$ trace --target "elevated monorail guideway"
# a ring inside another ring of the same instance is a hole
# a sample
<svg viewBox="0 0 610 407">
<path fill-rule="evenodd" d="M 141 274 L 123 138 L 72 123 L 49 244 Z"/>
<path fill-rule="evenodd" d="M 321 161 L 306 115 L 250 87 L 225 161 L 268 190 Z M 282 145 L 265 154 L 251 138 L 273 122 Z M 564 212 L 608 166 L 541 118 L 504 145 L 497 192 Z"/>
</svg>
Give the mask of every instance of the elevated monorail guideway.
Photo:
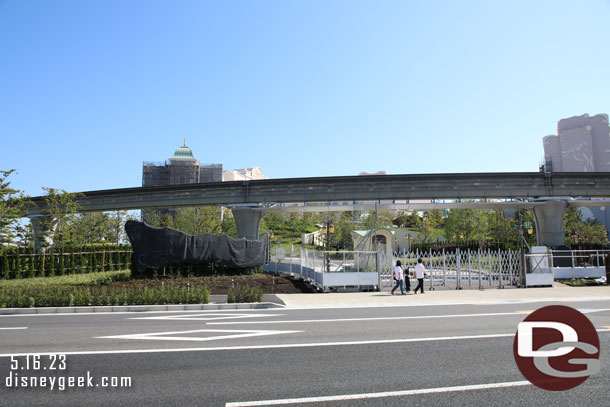
<svg viewBox="0 0 610 407">
<path fill-rule="evenodd" d="M 564 241 L 558 234 L 566 207 L 578 201 L 598 206 L 606 206 L 605 202 L 595 198 L 610 198 L 610 173 L 474 173 L 379 175 L 276 179 L 174 185 L 155 187 L 142 187 L 82 192 L 78 201 L 81 211 L 100 211 L 216 205 L 235 206 L 233 209 L 240 237 L 257 238 L 259 224 L 264 212 L 255 210 L 263 206 L 277 204 L 322 202 L 330 205 L 337 202 L 388 202 L 422 200 L 435 201 L 437 206 L 442 204 L 441 200 L 453 201 L 501 199 L 508 200 L 516 206 L 526 206 L 534 212 L 538 230 L 542 231 L 544 238 L 539 243 L 553 246 Z M 38 216 L 44 216 L 44 197 L 35 197 L 27 215 L 34 220 Z"/>
</svg>

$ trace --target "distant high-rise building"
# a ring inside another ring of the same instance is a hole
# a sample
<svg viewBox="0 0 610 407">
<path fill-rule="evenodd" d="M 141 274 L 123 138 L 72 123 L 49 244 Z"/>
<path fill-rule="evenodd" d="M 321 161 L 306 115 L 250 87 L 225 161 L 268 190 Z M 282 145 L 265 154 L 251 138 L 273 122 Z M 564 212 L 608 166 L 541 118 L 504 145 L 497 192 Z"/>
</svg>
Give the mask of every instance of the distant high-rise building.
<svg viewBox="0 0 610 407">
<path fill-rule="evenodd" d="M 609 119 L 607 114 L 598 114 L 594 116 L 585 115 L 563 119 L 558 122 L 557 131 L 559 135 L 544 136 L 543 140 L 545 159 L 544 157 L 546 171 L 555 172 L 610 172 L 610 134 Z M 610 233 L 610 208 L 604 207 L 579 207 L 583 220 L 596 219 L 603 224 Z"/>
<path fill-rule="evenodd" d="M 600 114 L 593 116 L 585 115 L 563 119 L 558 122 L 557 135 L 545 136 L 543 140 L 546 169 L 554 172 L 610 172 L 610 128 L 607 114 Z"/>
<path fill-rule="evenodd" d="M 256 180 L 267 179 L 267 178 L 259 167 L 255 167 L 251 168 L 232 170 L 227 170 L 223 171 L 222 178 L 223 181 L 241 181 Z"/>
</svg>

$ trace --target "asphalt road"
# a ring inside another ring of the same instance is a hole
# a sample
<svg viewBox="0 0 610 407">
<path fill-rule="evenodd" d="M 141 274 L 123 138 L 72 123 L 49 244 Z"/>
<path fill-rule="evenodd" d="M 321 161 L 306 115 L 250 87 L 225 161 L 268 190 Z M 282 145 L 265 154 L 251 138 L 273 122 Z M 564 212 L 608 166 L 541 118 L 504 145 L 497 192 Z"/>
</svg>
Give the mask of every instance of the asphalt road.
<svg viewBox="0 0 610 407">
<path fill-rule="evenodd" d="M 457 406 L 466 405 L 505 406 L 509 405 L 606 406 L 610 404 L 610 328 L 610 301 L 585 301 L 565 304 L 583 311 L 600 332 L 602 370 L 575 389 L 563 392 L 544 391 L 528 384 L 515 365 L 512 346 L 517 325 L 531 311 L 550 303 L 519 303 L 327 309 L 289 309 L 69 315 L 0 316 L 0 406 L 88 405 L 175 406 L 299 405 L 312 406 L 393 406 L 418 405 Z M 25 377 L 29 384 L 33 375 L 38 378 L 37 387 L 19 387 L 14 384 Z M 131 380 L 129 387 L 103 387 L 121 378 Z M 55 378 L 53 391 L 48 378 L 43 388 L 40 381 L 42 376 Z M 75 377 L 74 387 L 69 387 L 69 377 Z M 83 387 L 76 387 L 81 376 Z M 58 389 L 63 379 L 65 388 Z"/>
</svg>

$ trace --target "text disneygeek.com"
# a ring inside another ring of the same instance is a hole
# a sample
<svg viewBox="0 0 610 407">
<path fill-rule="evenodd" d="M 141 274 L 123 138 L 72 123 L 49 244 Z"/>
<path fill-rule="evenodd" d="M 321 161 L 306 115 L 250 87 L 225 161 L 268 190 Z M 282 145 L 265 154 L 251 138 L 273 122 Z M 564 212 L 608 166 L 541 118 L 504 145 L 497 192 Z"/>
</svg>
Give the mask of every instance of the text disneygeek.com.
<svg viewBox="0 0 610 407">
<path fill-rule="evenodd" d="M 45 388 L 51 391 L 56 390 L 61 391 L 72 388 L 129 388 L 132 386 L 131 377 L 104 376 L 96 377 L 89 371 L 82 375 L 75 376 L 57 375 L 60 373 L 65 373 L 67 366 L 66 359 L 66 355 L 60 354 L 55 355 L 39 355 L 11 356 L 10 372 L 2 381 L 3 387 L 12 389 L 23 388 Z M 45 372 L 56 374 L 51 376 L 36 375 Z"/>
</svg>

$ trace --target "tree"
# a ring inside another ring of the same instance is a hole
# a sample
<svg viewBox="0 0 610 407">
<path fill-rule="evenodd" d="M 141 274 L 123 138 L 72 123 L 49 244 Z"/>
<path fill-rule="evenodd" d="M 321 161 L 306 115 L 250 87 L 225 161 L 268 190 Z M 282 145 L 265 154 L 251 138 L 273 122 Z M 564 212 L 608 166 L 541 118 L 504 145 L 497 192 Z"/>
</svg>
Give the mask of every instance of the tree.
<svg viewBox="0 0 610 407">
<path fill-rule="evenodd" d="M 353 250 L 353 239 L 351 233 L 355 228 L 353 221 L 353 212 L 343 212 L 339 218 L 335 220 L 334 226 L 334 230 L 333 239 L 336 244 L 340 244 L 344 249 L 349 250 Z"/>
<path fill-rule="evenodd" d="M 364 222 L 363 226 L 365 230 L 376 229 L 390 228 L 392 224 L 392 217 L 388 211 L 370 211 Z"/>
<path fill-rule="evenodd" d="M 114 237 L 114 232 L 109 214 L 102 212 L 87 212 L 68 217 L 64 229 L 62 233 L 63 243 L 82 244 L 86 244 L 112 241 Z"/>
<path fill-rule="evenodd" d="M 505 211 L 494 211 L 489 214 L 488 221 L 490 225 L 489 230 L 489 236 L 492 241 L 499 242 L 515 247 L 517 242 L 519 227 L 518 221 L 517 220 L 506 215 Z"/>
<path fill-rule="evenodd" d="M 423 219 L 417 211 L 410 212 L 402 211 L 392 220 L 392 224 L 400 228 L 418 228 L 422 225 Z"/>
<path fill-rule="evenodd" d="M 443 218 L 442 211 L 438 210 L 433 210 L 424 212 L 423 217 L 420 218 L 421 220 L 420 226 L 417 228 L 422 235 L 422 240 L 424 243 L 433 242 L 432 236 L 439 234 L 438 228 L 443 224 Z"/>
<path fill-rule="evenodd" d="M 213 234 L 219 234 L 222 230 L 220 216 L 220 209 L 215 206 L 206 206 L 202 207 L 196 207 L 182 208 L 171 211 L 153 210 L 146 212 L 146 222 L 152 226 L 161 227 L 168 227 L 176 229 L 186 233 L 196 235 L 208 233 Z"/>
<path fill-rule="evenodd" d="M 582 214 L 580 210 L 571 206 L 568 206 L 564 218 L 563 225 L 564 229 L 565 243 L 568 245 L 589 244 L 600 245 L 607 245 L 608 243 L 607 233 L 605 228 L 598 220 L 592 220 L 582 221 L 581 218 Z"/>
<path fill-rule="evenodd" d="M 119 245 L 122 240 L 124 239 L 125 235 L 124 225 L 127 219 L 127 211 L 119 210 L 112 213 L 109 217 L 110 227 L 112 231 L 113 235 L 113 239 L 112 240 L 115 244 Z"/>
<path fill-rule="evenodd" d="M 450 211 L 445 221 L 446 236 L 451 239 L 459 241 L 477 241 L 480 247 L 486 247 L 490 234 L 490 212 L 478 209 L 455 209 Z"/>
<path fill-rule="evenodd" d="M 6 179 L 16 170 L 12 169 L 7 171 L 0 171 L 0 233 L 5 235 L 9 240 L 16 236 L 15 229 L 18 224 L 18 220 L 25 215 L 25 210 L 29 202 L 26 196 L 20 191 L 10 187 L 11 182 Z"/>
<path fill-rule="evenodd" d="M 220 208 L 215 206 L 205 206 L 203 207 L 194 207 L 177 209 L 174 219 L 175 228 L 186 233 L 196 235 L 209 233 L 210 234 L 219 234 L 221 230 Z"/>
<path fill-rule="evenodd" d="M 14 227 L 14 231 L 16 239 L 20 242 L 22 246 L 27 247 L 33 247 L 34 237 L 33 229 L 31 223 L 22 224 L 18 222 Z"/>
<path fill-rule="evenodd" d="M 44 198 L 45 209 L 44 212 L 48 215 L 48 219 L 43 223 L 46 233 L 53 233 L 53 239 L 56 245 L 60 245 L 65 243 L 64 229 L 68 220 L 72 215 L 76 214 L 80 206 L 75 200 L 83 194 L 70 193 L 62 189 L 43 187 L 47 194 Z"/>
<path fill-rule="evenodd" d="M 429 227 L 436 229 L 444 227 L 444 220 L 443 211 L 438 209 L 434 209 L 429 211 L 425 211 L 423 217 L 424 223 Z"/>
<path fill-rule="evenodd" d="M 234 238 L 237 238 L 237 231 L 235 219 L 230 211 L 228 211 L 224 214 L 223 219 L 221 225 L 222 234 L 224 234 L 230 236 Z"/>
</svg>

